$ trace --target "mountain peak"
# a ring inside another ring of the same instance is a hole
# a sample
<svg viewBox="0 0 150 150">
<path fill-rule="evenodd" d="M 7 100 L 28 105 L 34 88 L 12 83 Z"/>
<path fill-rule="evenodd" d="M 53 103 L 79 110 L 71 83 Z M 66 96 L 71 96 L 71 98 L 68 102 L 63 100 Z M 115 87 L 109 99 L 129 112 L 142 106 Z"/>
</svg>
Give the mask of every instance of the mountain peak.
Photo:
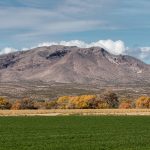
<svg viewBox="0 0 150 150">
<path fill-rule="evenodd" d="M 0 56 L 0 81 L 17 81 L 24 80 L 31 81 L 38 80 L 45 82 L 49 82 L 54 81 L 52 82 L 69 83 L 93 83 L 112 84 L 138 82 L 150 82 L 149 78 L 150 70 L 150 66 L 145 64 L 141 61 L 130 56 L 124 55 L 115 55 L 111 54 L 104 49 L 99 47 L 81 48 L 74 46 L 53 45 L 48 47 L 40 47 L 30 50 L 22 52 L 13 53 L 5 55 Z"/>
</svg>

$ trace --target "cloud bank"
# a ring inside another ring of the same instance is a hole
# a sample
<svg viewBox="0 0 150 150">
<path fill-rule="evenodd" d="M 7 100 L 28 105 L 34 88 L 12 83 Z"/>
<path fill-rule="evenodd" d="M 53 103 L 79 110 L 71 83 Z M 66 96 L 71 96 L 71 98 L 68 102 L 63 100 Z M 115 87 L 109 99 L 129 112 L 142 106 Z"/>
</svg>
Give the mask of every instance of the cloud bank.
<svg viewBox="0 0 150 150">
<path fill-rule="evenodd" d="M 7 54 L 11 52 L 22 51 L 28 50 L 33 48 L 45 46 L 57 45 L 72 46 L 76 46 L 82 48 L 97 47 L 101 47 L 105 49 L 109 52 L 115 55 L 125 54 L 133 56 L 142 60 L 148 63 L 150 63 L 149 61 L 150 59 L 150 47 L 144 47 L 130 48 L 126 47 L 123 41 L 119 40 L 118 41 L 114 41 L 110 39 L 106 40 L 101 40 L 94 42 L 88 43 L 83 41 L 77 40 L 66 41 L 54 42 L 46 42 L 40 43 L 35 46 L 28 48 L 23 48 L 20 50 L 18 50 L 14 48 L 7 47 L 1 50 L 0 49 L 0 54 Z"/>
<path fill-rule="evenodd" d="M 96 42 L 87 43 L 83 41 L 75 40 L 67 41 L 53 42 L 49 42 L 41 43 L 38 45 L 39 47 L 44 46 L 58 45 L 71 46 L 76 46 L 82 48 L 97 47 L 101 47 L 105 49 L 111 53 L 114 54 L 118 55 L 120 54 L 124 54 L 126 48 L 125 47 L 124 42 L 120 40 L 116 41 L 113 41 L 109 39 L 110 40 L 100 40 Z"/>
</svg>

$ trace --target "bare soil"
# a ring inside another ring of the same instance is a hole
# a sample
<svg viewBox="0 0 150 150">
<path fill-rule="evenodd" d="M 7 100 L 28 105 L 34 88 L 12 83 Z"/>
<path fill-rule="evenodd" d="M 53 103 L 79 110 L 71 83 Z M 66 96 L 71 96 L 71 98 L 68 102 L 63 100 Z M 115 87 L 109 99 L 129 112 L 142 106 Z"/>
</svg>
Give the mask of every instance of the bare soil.
<svg viewBox="0 0 150 150">
<path fill-rule="evenodd" d="M 0 110 L 0 116 L 51 116 L 68 115 L 127 115 L 140 116 L 144 115 L 146 116 L 150 116 L 150 109 L 52 109 L 50 110 Z"/>
</svg>

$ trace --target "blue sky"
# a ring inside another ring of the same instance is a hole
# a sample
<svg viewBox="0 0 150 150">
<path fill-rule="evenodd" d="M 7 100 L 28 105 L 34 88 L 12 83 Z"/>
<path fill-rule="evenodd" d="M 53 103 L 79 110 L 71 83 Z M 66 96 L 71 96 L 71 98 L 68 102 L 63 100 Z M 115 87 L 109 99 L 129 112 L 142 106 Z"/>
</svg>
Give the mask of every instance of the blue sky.
<svg viewBox="0 0 150 150">
<path fill-rule="evenodd" d="M 76 40 L 83 41 L 87 43 L 94 42 L 101 40 L 106 40 L 110 39 L 115 42 L 119 40 L 123 41 L 126 48 L 126 53 L 137 57 L 150 64 L 150 0 L 73 0 L 7 0 L 0 0 L 0 48 L 2 52 L 4 48 L 9 47 L 19 49 L 26 47 L 31 47 L 43 42 L 54 42 Z"/>
</svg>

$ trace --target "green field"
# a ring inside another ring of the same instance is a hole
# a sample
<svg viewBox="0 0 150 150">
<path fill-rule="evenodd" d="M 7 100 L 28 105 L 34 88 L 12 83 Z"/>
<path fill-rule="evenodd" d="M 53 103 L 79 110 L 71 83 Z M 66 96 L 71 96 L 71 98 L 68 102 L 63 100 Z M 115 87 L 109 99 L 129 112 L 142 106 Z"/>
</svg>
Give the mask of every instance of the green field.
<svg viewBox="0 0 150 150">
<path fill-rule="evenodd" d="M 57 116 L 53 117 L 0 117 L 0 150 L 150 150 L 150 116 L 90 116 Z"/>
</svg>

